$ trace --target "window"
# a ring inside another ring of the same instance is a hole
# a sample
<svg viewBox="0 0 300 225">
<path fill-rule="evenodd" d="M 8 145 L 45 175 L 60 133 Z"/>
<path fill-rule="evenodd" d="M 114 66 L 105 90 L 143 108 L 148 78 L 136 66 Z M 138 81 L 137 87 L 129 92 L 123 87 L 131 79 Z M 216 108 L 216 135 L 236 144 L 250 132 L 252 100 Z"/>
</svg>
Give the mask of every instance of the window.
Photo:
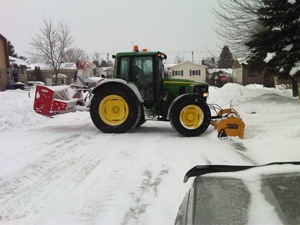
<svg viewBox="0 0 300 225">
<path fill-rule="evenodd" d="M 190 74 L 191 76 L 196 75 L 200 76 L 201 75 L 201 71 L 199 70 L 190 70 Z"/>
<path fill-rule="evenodd" d="M 24 68 L 19 68 L 18 70 L 18 74 L 24 74 L 23 69 Z"/>
<path fill-rule="evenodd" d="M 181 70 L 174 70 L 173 72 L 173 76 L 183 76 L 183 71 Z"/>
<path fill-rule="evenodd" d="M 133 73 L 134 75 L 137 71 L 139 76 L 140 75 L 145 76 L 152 75 L 153 71 L 153 62 L 152 57 L 137 57 L 133 58 L 133 64 L 132 62 L 133 69 Z"/>
<path fill-rule="evenodd" d="M 138 87 L 140 89 L 145 100 L 153 100 L 153 57 L 151 56 L 143 56 L 139 57 L 132 57 L 131 66 L 131 79 Z"/>
<path fill-rule="evenodd" d="M 248 73 L 248 77 L 259 77 L 260 75 L 258 71 L 250 70 Z"/>
<path fill-rule="evenodd" d="M 159 68 L 159 76 L 160 80 L 162 78 L 164 78 L 164 67 L 162 61 L 163 60 L 160 60 L 158 66 L 159 64 L 158 70 Z"/>
<path fill-rule="evenodd" d="M 127 80 L 129 79 L 129 57 L 122 57 L 120 60 L 119 64 L 120 68 L 120 74 L 117 75 L 117 77 Z"/>
<path fill-rule="evenodd" d="M 51 78 L 51 73 L 50 72 L 46 72 L 46 78 Z"/>
</svg>

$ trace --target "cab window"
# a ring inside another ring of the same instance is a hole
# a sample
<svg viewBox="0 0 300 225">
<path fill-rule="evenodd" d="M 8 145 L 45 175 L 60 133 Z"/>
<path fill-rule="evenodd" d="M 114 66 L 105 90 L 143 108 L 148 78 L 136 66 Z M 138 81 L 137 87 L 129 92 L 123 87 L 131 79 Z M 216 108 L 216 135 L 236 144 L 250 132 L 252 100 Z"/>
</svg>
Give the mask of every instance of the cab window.
<svg viewBox="0 0 300 225">
<path fill-rule="evenodd" d="M 119 73 L 118 77 L 125 80 L 129 80 L 129 57 L 123 57 L 119 60 L 120 70 L 120 75 Z"/>
</svg>

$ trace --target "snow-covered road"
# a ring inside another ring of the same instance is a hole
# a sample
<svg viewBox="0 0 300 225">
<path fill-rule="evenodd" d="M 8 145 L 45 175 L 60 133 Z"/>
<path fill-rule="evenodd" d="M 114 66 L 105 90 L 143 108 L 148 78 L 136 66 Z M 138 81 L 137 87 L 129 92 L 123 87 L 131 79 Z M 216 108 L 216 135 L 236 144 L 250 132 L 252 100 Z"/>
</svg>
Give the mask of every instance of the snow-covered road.
<svg viewBox="0 0 300 225">
<path fill-rule="evenodd" d="M 234 138 L 225 141 L 218 139 L 216 131 L 211 127 L 200 137 L 187 138 L 179 135 L 168 122 L 149 121 L 140 127 L 127 134 L 104 134 L 94 126 L 87 112 L 77 112 L 50 118 L 45 118 L 35 114 L 32 109 L 33 98 L 28 98 L 25 91 L 8 91 L 0 93 L 0 102 L 5 108 L 0 110 L 0 182 L 0 224 L 173 224 L 182 199 L 190 186 L 192 179 L 186 184 L 183 183 L 183 175 L 193 166 L 201 164 L 231 164 L 256 165 L 276 161 L 300 161 L 300 107 L 297 100 L 278 90 L 247 88 L 233 85 L 227 88 L 212 90 L 209 101 L 228 107 L 229 101 L 233 100 L 234 107 L 240 112 L 246 125 L 244 139 Z M 232 99 L 231 92 L 235 92 L 238 97 Z"/>
</svg>

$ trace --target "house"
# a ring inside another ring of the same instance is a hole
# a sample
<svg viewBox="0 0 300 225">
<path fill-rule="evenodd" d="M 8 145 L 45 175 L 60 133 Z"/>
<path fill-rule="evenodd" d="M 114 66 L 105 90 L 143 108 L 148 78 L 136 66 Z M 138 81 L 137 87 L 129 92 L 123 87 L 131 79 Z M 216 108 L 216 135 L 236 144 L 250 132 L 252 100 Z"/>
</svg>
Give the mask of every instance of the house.
<svg viewBox="0 0 300 225">
<path fill-rule="evenodd" d="M 56 83 L 55 82 L 55 73 L 53 69 L 48 65 L 43 63 L 37 63 L 35 64 L 29 64 L 30 68 L 28 71 L 28 76 L 30 80 L 38 80 L 44 82 L 47 86 L 51 86 Z M 58 76 L 58 85 L 66 85 L 70 84 L 75 81 L 74 80 L 74 76 L 76 75 L 77 71 L 76 64 L 74 63 L 64 63 L 60 72 Z M 41 76 L 40 78 L 36 77 L 35 73 L 34 75 L 35 68 L 40 68 Z"/>
<path fill-rule="evenodd" d="M 15 84 L 19 82 L 22 83 L 23 83 L 23 85 L 27 84 L 27 70 L 29 65 L 23 60 L 13 57 L 9 56 L 10 68 L 10 72 L 11 84 Z"/>
<path fill-rule="evenodd" d="M 39 67 L 41 72 L 41 76 L 40 81 L 44 82 L 47 86 L 51 86 L 55 84 L 55 73 L 53 69 L 48 65 L 41 63 L 38 63 L 34 64 L 29 64 L 30 68 L 28 71 L 28 76 L 30 80 L 34 81 L 38 79 L 34 73 L 35 69 Z M 75 63 L 63 63 L 59 74 L 58 75 L 58 85 L 68 85 L 74 82 L 74 79 L 77 73 L 77 68 Z M 87 77 L 93 77 L 95 72 L 94 70 L 91 70 Z"/>
<path fill-rule="evenodd" d="M 9 56 L 8 51 L 8 45 L 7 40 L 4 36 L 0 34 L 0 91 L 5 91 L 8 87 L 12 89 L 14 89 L 16 85 L 16 84 L 20 84 L 24 87 L 25 84 L 27 84 L 27 70 L 28 64 L 23 60 L 13 57 Z"/>
<path fill-rule="evenodd" d="M 103 78 L 112 78 L 113 76 L 114 68 L 113 66 L 111 67 L 102 67 L 98 68 L 97 75 Z"/>
<path fill-rule="evenodd" d="M 245 85 L 257 83 L 255 84 L 264 84 L 264 78 L 263 74 L 245 67 L 248 64 L 244 63 L 240 63 L 239 60 L 236 60 L 233 66 L 233 80 L 234 82 L 245 86 Z"/>
<path fill-rule="evenodd" d="M 188 61 L 185 62 L 167 67 L 168 73 L 168 77 L 172 79 L 172 78 L 181 79 L 188 79 L 202 82 L 206 82 L 206 73 L 207 67 L 203 65 L 201 65 Z"/>
<path fill-rule="evenodd" d="M 4 91 L 7 89 L 7 85 L 10 83 L 9 76 L 9 69 L 10 65 L 9 64 L 9 60 L 8 47 L 7 40 L 4 36 L 0 34 L 0 91 Z"/>
</svg>

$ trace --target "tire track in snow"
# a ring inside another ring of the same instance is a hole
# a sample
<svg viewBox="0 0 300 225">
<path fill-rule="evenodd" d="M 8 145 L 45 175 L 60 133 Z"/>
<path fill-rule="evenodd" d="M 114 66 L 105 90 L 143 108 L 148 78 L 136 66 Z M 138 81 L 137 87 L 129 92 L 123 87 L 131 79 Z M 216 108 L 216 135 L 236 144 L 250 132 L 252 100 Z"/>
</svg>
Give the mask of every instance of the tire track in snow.
<svg viewBox="0 0 300 225">
<path fill-rule="evenodd" d="M 125 215 L 124 219 L 121 224 L 124 225 L 130 224 L 132 220 L 137 224 L 138 224 L 140 215 L 145 212 L 148 205 L 148 203 L 144 200 L 143 199 L 155 198 L 159 197 L 157 195 L 157 188 L 160 183 L 161 183 L 162 176 L 168 174 L 169 170 L 164 168 L 163 168 L 158 175 L 154 176 L 153 175 L 151 171 L 147 170 L 144 172 L 143 177 L 144 177 L 141 185 L 139 189 L 135 192 L 131 192 L 131 197 L 134 199 L 135 205 L 129 209 L 127 213 Z"/>
<path fill-rule="evenodd" d="M 230 145 L 234 147 L 236 153 L 240 155 L 242 159 L 248 162 L 249 162 L 253 165 L 257 165 L 259 164 L 248 156 L 246 155 L 247 149 L 242 142 L 235 142 Z"/>
<path fill-rule="evenodd" d="M 25 217 L 27 215 L 37 214 L 48 207 L 46 206 L 57 199 L 65 198 L 63 196 L 79 184 L 100 162 L 93 154 L 86 152 L 88 151 L 82 152 L 76 148 L 82 140 L 75 140 L 80 135 L 72 135 L 64 140 L 59 139 L 50 145 L 49 148 L 53 148 L 54 151 L 44 157 L 40 160 L 31 165 L 27 166 L 10 178 L 6 179 L 4 178 L 0 185 L 1 192 L 0 196 L 1 202 L 0 219 L 7 221 L 13 219 Z M 58 149 L 61 146 L 65 146 L 64 150 Z M 56 187 L 58 183 L 60 187 Z"/>
<path fill-rule="evenodd" d="M 149 153 L 147 150 L 141 149 L 145 144 L 144 140 L 132 134 L 124 134 L 128 139 L 128 141 L 124 143 L 119 143 L 115 141 L 112 142 L 108 145 L 106 145 L 108 149 L 117 149 L 114 157 L 109 156 L 93 172 L 94 174 L 90 177 L 94 181 L 89 190 L 93 193 L 98 193 L 91 196 L 87 193 L 85 201 L 86 205 L 84 207 L 76 209 L 75 211 L 81 211 L 81 221 L 83 220 L 90 223 L 121 224 L 125 214 L 128 209 L 128 205 L 136 204 L 135 203 L 130 194 L 139 189 L 141 177 L 144 176 L 140 168 L 143 168 Z M 136 143 L 133 149 L 132 147 L 132 142 Z"/>
<path fill-rule="evenodd" d="M 25 217 L 27 215 L 37 214 L 44 209 L 52 202 L 63 197 L 64 194 L 71 190 L 99 163 L 97 160 L 89 160 L 89 164 L 83 163 L 87 156 L 83 154 L 78 154 L 72 149 L 72 145 L 71 145 L 63 151 L 57 150 L 41 160 L 32 165 L 26 167 L 15 176 L 1 184 L 1 190 L 3 190 L 0 197 L 3 210 L 0 211 L 1 219 L 7 221 L 13 219 Z M 70 143 L 68 139 L 64 143 Z M 62 145 L 63 141 L 57 141 Z M 58 183 L 60 187 L 56 187 Z M 77 143 L 72 144 L 77 146 Z M 52 144 L 54 146 L 58 143 Z"/>
</svg>

